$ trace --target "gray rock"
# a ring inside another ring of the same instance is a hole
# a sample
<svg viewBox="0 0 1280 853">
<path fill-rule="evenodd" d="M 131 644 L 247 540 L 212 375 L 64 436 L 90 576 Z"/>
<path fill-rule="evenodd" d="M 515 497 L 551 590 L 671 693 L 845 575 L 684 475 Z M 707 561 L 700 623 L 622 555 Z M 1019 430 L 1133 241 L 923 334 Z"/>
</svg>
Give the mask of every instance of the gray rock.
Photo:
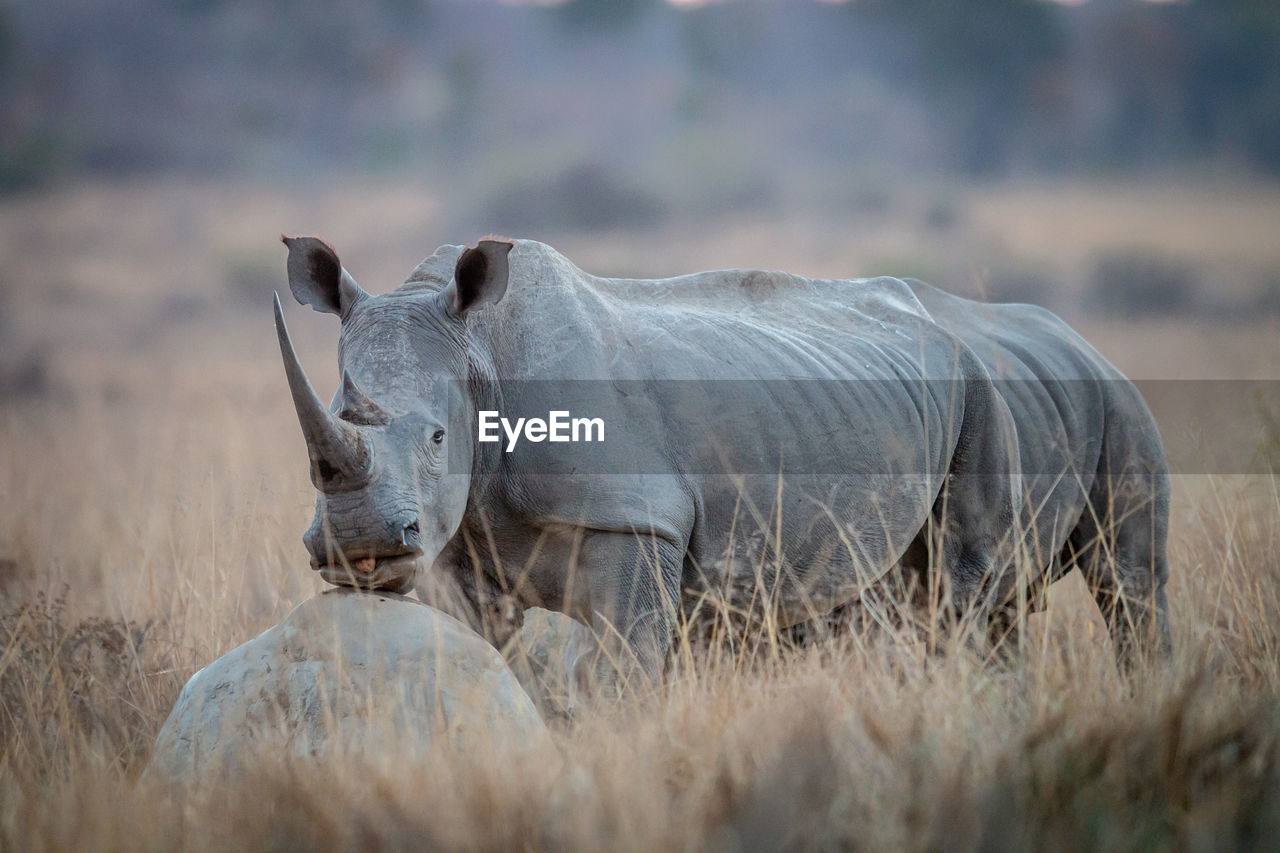
<svg viewBox="0 0 1280 853">
<path fill-rule="evenodd" d="M 538 712 L 497 651 L 459 621 L 421 603 L 391 594 L 367 594 L 335 589 L 300 604 L 281 623 L 202 668 L 186 684 L 156 740 L 148 774 L 179 780 L 218 778 L 262 757 L 299 758 L 350 758 L 368 762 L 413 760 L 442 739 L 462 747 L 477 743 L 516 750 L 547 735 Z"/>
<path fill-rule="evenodd" d="M 569 718 L 578 710 L 582 702 L 574 669 L 580 659 L 595 649 L 595 637 L 587 626 L 563 614 L 539 608 L 529 608 L 524 614 L 522 627 L 506 648 L 506 655 L 512 670 L 545 718 Z"/>
</svg>

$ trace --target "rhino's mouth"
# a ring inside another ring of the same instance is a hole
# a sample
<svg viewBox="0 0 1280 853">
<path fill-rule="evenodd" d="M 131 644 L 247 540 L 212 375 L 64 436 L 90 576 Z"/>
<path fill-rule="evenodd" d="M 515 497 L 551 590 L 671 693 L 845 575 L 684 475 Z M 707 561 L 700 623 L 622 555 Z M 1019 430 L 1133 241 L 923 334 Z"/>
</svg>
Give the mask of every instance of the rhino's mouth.
<svg viewBox="0 0 1280 853">
<path fill-rule="evenodd" d="M 355 587 L 362 589 L 404 592 L 410 587 L 416 573 L 418 561 L 422 556 L 421 550 L 416 549 L 392 555 L 370 556 L 327 564 L 313 564 L 312 568 L 317 571 L 326 582 L 339 586 Z"/>
</svg>

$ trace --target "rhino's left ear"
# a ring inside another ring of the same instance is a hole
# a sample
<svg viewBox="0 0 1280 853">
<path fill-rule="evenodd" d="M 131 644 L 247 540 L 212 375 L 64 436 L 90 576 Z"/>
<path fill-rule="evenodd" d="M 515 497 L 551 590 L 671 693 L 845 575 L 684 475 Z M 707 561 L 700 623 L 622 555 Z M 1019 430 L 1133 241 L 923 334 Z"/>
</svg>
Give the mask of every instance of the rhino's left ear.
<svg viewBox="0 0 1280 853">
<path fill-rule="evenodd" d="M 289 251 L 287 266 L 290 288 L 298 303 L 311 305 L 314 310 L 345 317 L 351 306 L 367 296 L 341 265 L 334 249 L 325 242 L 315 237 L 289 237 L 282 235 L 281 239 Z"/>
<path fill-rule="evenodd" d="M 473 309 L 500 301 L 507 289 L 509 276 L 508 255 L 514 244 L 505 240 L 485 239 L 480 241 L 477 247 L 464 250 L 457 261 L 453 280 L 444 291 L 450 311 L 460 316 Z"/>
</svg>

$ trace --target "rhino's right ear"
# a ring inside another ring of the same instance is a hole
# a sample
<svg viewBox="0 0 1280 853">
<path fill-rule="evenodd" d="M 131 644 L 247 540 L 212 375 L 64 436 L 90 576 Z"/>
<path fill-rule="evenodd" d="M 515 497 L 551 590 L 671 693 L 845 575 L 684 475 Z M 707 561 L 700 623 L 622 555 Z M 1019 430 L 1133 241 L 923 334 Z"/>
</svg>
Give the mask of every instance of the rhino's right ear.
<svg viewBox="0 0 1280 853">
<path fill-rule="evenodd" d="M 312 306 L 315 311 L 332 313 L 344 318 L 353 304 L 368 296 L 340 264 L 337 254 L 331 246 L 316 237 L 290 237 L 282 235 L 281 239 L 288 249 L 287 270 L 291 292 L 299 303 Z"/>
<path fill-rule="evenodd" d="M 467 248 L 461 253 L 455 266 L 454 279 L 445 289 L 444 293 L 450 311 L 459 316 L 484 305 L 498 303 L 508 288 L 509 270 L 508 255 L 514 246 L 510 241 L 499 239 L 482 239 L 475 248 Z"/>
</svg>

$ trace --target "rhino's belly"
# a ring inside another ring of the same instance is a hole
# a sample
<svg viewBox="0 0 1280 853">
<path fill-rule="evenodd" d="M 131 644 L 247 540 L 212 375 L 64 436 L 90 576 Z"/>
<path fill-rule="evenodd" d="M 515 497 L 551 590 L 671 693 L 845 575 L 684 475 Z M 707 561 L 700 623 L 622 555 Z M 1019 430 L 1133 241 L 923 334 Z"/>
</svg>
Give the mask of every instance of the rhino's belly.
<svg viewBox="0 0 1280 853">
<path fill-rule="evenodd" d="M 815 618 L 852 599 L 892 567 L 926 521 L 937 492 L 938 476 L 927 474 L 877 475 L 859 477 L 786 479 L 779 490 L 777 478 L 758 478 L 760 482 L 742 484 L 743 488 L 713 489 L 708 503 L 706 533 L 696 545 L 702 553 L 691 554 L 694 570 L 686 572 L 682 602 L 686 615 L 718 615 L 738 621 L 756 621 L 766 616 L 781 628 Z"/>
</svg>

